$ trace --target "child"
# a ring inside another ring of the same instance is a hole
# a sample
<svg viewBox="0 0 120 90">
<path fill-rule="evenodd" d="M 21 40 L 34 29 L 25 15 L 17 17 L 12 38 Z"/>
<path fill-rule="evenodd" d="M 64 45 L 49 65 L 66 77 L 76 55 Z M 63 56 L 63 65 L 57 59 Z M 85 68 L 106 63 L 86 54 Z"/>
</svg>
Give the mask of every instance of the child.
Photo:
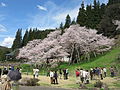
<svg viewBox="0 0 120 90">
<path fill-rule="evenodd" d="M 3 86 L 3 90 L 11 90 L 11 88 L 10 79 L 7 79 L 6 77 L 5 82 Z"/>
</svg>

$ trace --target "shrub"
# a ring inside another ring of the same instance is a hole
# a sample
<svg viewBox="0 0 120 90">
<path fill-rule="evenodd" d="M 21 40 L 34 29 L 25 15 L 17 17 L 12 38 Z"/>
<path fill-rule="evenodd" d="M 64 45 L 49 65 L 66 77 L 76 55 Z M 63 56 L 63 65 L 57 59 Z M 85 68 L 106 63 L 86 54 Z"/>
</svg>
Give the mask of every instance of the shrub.
<svg viewBox="0 0 120 90">
<path fill-rule="evenodd" d="M 94 87 L 101 88 L 102 88 L 103 84 L 99 79 L 94 85 Z"/>
<path fill-rule="evenodd" d="M 24 78 L 20 81 L 20 85 L 27 86 L 35 86 L 39 84 L 37 83 L 39 80 L 35 78 Z"/>
</svg>

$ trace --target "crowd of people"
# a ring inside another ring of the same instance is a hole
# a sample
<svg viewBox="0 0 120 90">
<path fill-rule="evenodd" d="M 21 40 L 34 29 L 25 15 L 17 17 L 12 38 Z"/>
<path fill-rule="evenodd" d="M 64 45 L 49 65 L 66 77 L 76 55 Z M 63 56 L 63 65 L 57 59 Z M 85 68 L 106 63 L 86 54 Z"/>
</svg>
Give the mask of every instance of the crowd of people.
<svg viewBox="0 0 120 90">
<path fill-rule="evenodd" d="M 81 68 L 82 69 L 76 69 L 75 71 L 76 79 L 76 83 L 80 83 L 80 82 L 85 84 L 89 84 L 91 79 L 92 80 L 100 79 L 102 80 L 107 77 L 108 73 L 107 74 L 108 70 L 104 67 L 103 68 L 99 67 L 96 67 L 94 68 L 90 68 L 90 70 L 86 70 Z M 2 70 L 0 67 L 0 83 L 3 84 L 4 87 L 5 88 L 1 90 L 12 90 L 10 89 L 9 88 L 13 87 L 12 86 L 11 81 L 17 81 L 21 79 L 22 78 L 21 74 L 21 70 L 23 69 L 18 68 L 14 68 L 14 66 L 10 66 L 8 67 L 4 67 Z M 58 84 L 58 78 L 61 79 L 67 80 L 69 75 L 69 71 L 66 67 L 65 69 L 59 69 L 58 71 L 54 70 L 53 72 L 53 70 L 49 71 L 50 83 L 53 84 Z M 38 78 L 39 74 L 39 68 L 35 68 L 34 70 L 33 68 L 33 78 Z M 110 67 L 110 76 L 113 77 L 115 76 L 115 71 L 114 67 Z M 8 88 L 8 89 L 4 89 L 6 88 Z"/>
<path fill-rule="evenodd" d="M 76 79 L 76 83 L 80 83 L 80 82 L 85 84 L 89 84 L 90 82 L 90 80 L 99 80 L 97 79 L 102 80 L 105 78 L 106 78 L 108 73 L 107 74 L 108 71 L 106 67 L 100 68 L 102 67 L 96 67 L 94 68 L 90 68 L 90 70 L 86 70 L 81 68 L 82 69 L 76 69 L 75 71 Z M 50 79 L 51 84 L 58 84 L 58 78 L 61 79 L 67 80 L 68 78 L 69 73 L 68 69 L 60 69 L 57 71 L 52 71 L 54 70 L 49 71 L 49 75 L 47 75 L 51 78 Z M 110 70 L 110 76 L 113 77 L 115 76 L 115 71 L 114 67 L 110 67 L 109 72 Z"/>
<path fill-rule="evenodd" d="M 11 89 L 14 83 L 14 85 L 17 84 L 15 85 L 19 84 L 16 82 L 22 78 L 21 73 L 21 69 L 20 68 L 16 68 L 15 70 L 14 66 L 10 66 L 8 67 L 4 67 L 2 68 L 4 69 L 0 68 L 0 82 L 2 86 L 0 90 L 11 90 Z M 15 86 L 15 88 L 16 88 L 16 87 Z M 17 86 L 17 88 L 18 88 L 18 87 Z"/>
<path fill-rule="evenodd" d="M 89 84 L 90 80 L 94 80 L 99 79 L 103 80 L 107 75 L 107 69 L 105 67 L 101 68 L 100 67 L 97 67 L 93 68 L 89 69 L 91 70 L 78 69 L 75 71 L 76 75 L 76 82 L 79 83 L 80 83 L 80 80 L 82 83 Z M 113 77 L 115 76 L 115 71 L 113 67 L 111 67 L 110 70 L 110 76 Z"/>
</svg>

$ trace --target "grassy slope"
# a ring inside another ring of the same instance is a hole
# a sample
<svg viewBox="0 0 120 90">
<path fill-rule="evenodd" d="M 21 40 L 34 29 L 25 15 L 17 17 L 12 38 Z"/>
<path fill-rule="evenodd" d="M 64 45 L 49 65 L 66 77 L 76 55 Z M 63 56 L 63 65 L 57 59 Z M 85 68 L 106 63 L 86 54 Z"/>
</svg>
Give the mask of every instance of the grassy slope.
<svg viewBox="0 0 120 90">
<path fill-rule="evenodd" d="M 120 55 L 120 47 L 118 48 L 112 49 L 111 51 L 106 53 L 105 55 L 101 56 L 98 57 L 93 60 L 93 61 L 81 64 L 77 64 L 71 65 L 70 66 L 66 64 L 59 65 L 61 66 L 58 68 L 67 68 L 71 71 L 69 72 L 73 72 L 76 68 L 80 68 L 89 69 L 92 67 L 105 67 L 109 68 L 110 66 L 115 64 L 116 57 L 117 57 L 119 53 Z"/>
</svg>

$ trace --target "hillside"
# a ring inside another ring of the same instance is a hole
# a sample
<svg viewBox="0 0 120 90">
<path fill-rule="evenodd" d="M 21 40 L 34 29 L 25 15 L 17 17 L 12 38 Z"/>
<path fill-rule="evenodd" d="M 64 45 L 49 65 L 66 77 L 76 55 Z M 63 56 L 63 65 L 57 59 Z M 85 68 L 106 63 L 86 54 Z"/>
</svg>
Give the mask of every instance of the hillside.
<svg viewBox="0 0 120 90">
<path fill-rule="evenodd" d="M 81 64 L 75 64 L 71 65 L 63 64 L 58 67 L 61 68 L 68 68 L 71 73 L 72 74 L 76 68 L 81 68 L 88 69 L 96 67 L 107 67 L 108 68 L 115 65 L 118 69 L 120 67 L 118 66 L 119 64 L 116 65 L 116 59 L 120 53 L 120 47 L 117 48 L 115 48 L 108 52 L 102 56 L 98 56 L 98 57 L 93 59 L 92 61 Z"/>
<path fill-rule="evenodd" d="M 5 54 L 9 53 L 11 49 L 6 47 L 0 46 L 0 61 L 6 60 L 5 59 Z"/>
</svg>

